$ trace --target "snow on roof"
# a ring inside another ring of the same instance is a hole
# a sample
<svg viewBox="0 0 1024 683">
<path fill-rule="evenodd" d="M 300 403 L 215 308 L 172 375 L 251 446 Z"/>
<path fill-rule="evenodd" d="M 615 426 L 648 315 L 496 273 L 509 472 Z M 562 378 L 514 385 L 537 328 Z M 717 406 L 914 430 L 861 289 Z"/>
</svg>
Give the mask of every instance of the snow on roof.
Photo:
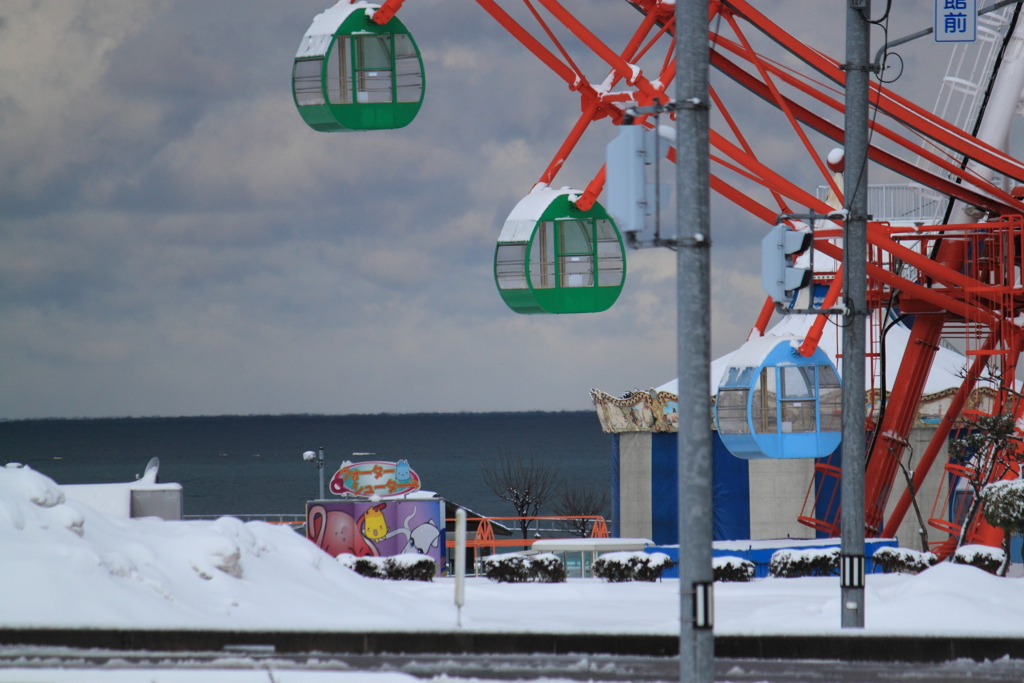
<svg viewBox="0 0 1024 683">
<path fill-rule="evenodd" d="M 532 549 L 539 551 L 623 551 L 642 550 L 655 545 L 652 540 L 639 538 L 572 538 L 568 539 L 542 539 L 534 542 Z"/>
<path fill-rule="evenodd" d="M 337 3 L 316 16 L 303 38 L 295 58 L 317 57 L 325 55 L 334 34 L 337 30 L 352 13 L 358 10 L 366 10 L 369 17 L 380 6 L 360 0 L 350 5 L 347 0 L 341 0 Z"/>
<path fill-rule="evenodd" d="M 841 539 L 837 538 L 807 539 L 788 539 L 747 540 L 713 541 L 713 550 L 736 551 L 778 549 L 793 549 L 813 547 L 829 547 L 841 544 Z M 873 542 L 877 541 L 892 540 L 890 539 L 869 539 Z"/>
<path fill-rule="evenodd" d="M 715 393 L 724 374 L 729 367 L 753 367 L 759 365 L 767 354 L 780 342 L 788 340 L 804 339 L 816 316 L 792 315 L 785 317 L 762 337 L 755 337 L 736 350 L 713 360 L 711 365 L 710 392 Z M 958 388 L 962 383 L 962 374 L 967 364 L 967 356 L 941 346 L 936 353 L 924 390 L 926 395 L 952 388 Z M 887 374 L 886 379 L 887 390 L 891 390 L 896 380 L 896 375 L 909 340 L 910 330 L 902 325 L 896 325 L 891 328 L 886 337 Z M 827 354 L 841 376 L 843 370 L 837 360 L 837 352 L 841 354 L 842 344 L 839 326 L 831 321 L 826 324 L 818 347 Z M 678 380 L 672 380 L 656 389 L 678 395 Z M 865 363 L 866 386 L 870 386 L 871 363 Z"/>
<path fill-rule="evenodd" d="M 149 463 L 142 477 L 134 482 L 64 485 L 61 488 L 67 500 L 87 505 L 106 514 L 124 518 L 131 518 L 131 495 L 133 491 L 180 491 L 183 487 L 177 483 L 158 483 L 159 462 L 157 458 L 152 458 Z"/>
<path fill-rule="evenodd" d="M 544 212 L 559 196 L 580 194 L 580 191 L 567 187 L 556 190 L 550 188 L 544 183 L 538 183 L 523 199 L 519 201 L 507 218 L 499 235 L 498 242 L 525 242 L 529 240 L 537 223 Z"/>
</svg>

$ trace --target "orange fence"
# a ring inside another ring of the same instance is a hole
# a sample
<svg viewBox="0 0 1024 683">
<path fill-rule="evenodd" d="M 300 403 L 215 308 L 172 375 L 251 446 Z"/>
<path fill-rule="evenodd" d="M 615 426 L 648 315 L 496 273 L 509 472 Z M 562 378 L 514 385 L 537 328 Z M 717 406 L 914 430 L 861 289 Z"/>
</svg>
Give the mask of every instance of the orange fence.
<svg viewBox="0 0 1024 683">
<path fill-rule="evenodd" d="M 602 516 L 594 516 L 582 515 L 580 516 L 547 516 L 525 517 L 483 517 L 467 518 L 467 522 L 474 521 L 478 522 L 475 538 L 466 540 L 466 548 L 473 548 L 475 556 L 477 548 L 489 548 L 489 554 L 494 554 L 499 547 L 516 547 L 524 549 L 530 548 L 537 539 L 496 539 L 494 535 L 491 521 L 518 521 L 527 520 L 531 521 L 554 520 L 576 521 L 581 520 L 594 522 L 588 537 L 595 538 L 606 538 L 610 536 L 606 522 Z M 449 548 L 454 548 L 455 543 L 452 537 L 445 545 Z M 454 518 L 447 518 L 447 522 L 454 522 Z"/>
</svg>

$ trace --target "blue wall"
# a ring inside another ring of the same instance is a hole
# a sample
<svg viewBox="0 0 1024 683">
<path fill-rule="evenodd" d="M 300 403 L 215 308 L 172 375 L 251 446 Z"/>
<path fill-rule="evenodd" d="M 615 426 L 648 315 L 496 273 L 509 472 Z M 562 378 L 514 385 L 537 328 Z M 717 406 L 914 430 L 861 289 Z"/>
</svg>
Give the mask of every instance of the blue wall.
<svg viewBox="0 0 1024 683">
<path fill-rule="evenodd" d="M 620 434 L 612 434 L 611 445 L 611 506 L 612 524 L 610 532 L 613 537 L 620 537 L 619 529 L 620 509 Z"/>
<path fill-rule="evenodd" d="M 749 539 L 750 535 L 749 479 L 747 461 L 734 457 L 726 448 L 716 432 L 712 431 L 713 445 L 713 523 L 715 540 Z M 673 433 L 651 433 L 651 516 L 652 538 L 659 545 L 678 543 L 678 476 L 677 435 Z M 612 495 L 613 535 L 619 536 L 620 496 L 620 483 L 619 434 L 614 434 L 612 441 Z"/>
<path fill-rule="evenodd" d="M 733 456 L 724 445 L 717 432 L 713 430 L 713 479 L 714 495 L 713 512 L 714 540 L 734 540 L 750 538 L 750 506 L 748 461 Z"/>
<path fill-rule="evenodd" d="M 652 538 L 656 544 L 678 544 L 678 462 L 676 433 L 652 433 L 651 441 Z"/>
</svg>

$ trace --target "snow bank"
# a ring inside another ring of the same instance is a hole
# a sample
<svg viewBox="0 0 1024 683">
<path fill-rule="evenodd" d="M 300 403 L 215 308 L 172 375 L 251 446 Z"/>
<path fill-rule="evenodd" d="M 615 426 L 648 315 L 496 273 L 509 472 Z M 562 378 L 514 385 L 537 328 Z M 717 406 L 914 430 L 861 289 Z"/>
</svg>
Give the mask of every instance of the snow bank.
<svg viewBox="0 0 1024 683">
<path fill-rule="evenodd" d="M 13 668 L 0 669 L 0 683 L 138 683 L 142 681 L 149 683 L 193 683 L 198 680 L 204 683 L 265 683 L 269 680 L 275 683 L 415 683 L 423 679 L 399 672 L 349 671 L 328 670 L 316 671 L 291 669 L 276 663 L 260 664 L 237 659 L 220 663 L 220 667 L 210 668 L 191 662 L 175 669 L 172 663 L 166 667 L 126 668 L 114 668 L 110 666 L 90 668 Z"/>
<path fill-rule="evenodd" d="M 42 625 L 84 627 L 306 629 L 313 623 L 326 628 L 391 628 L 408 614 L 414 621 L 418 611 L 400 588 L 367 591 L 366 580 L 341 566 L 318 548 L 288 528 L 226 517 L 212 522 L 166 522 L 155 518 L 123 519 L 104 514 L 84 504 L 68 501 L 55 482 L 28 467 L 7 466 L 0 469 L 0 582 L 17 590 L 5 590 L 2 624 L 7 627 Z"/>
<path fill-rule="evenodd" d="M 115 518 L 68 499 L 53 481 L 27 467 L 0 468 L 0 582 L 5 588 L 0 624 L 4 627 L 195 628 L 246 630 L 454 631 L 457 623 L 452 579 L 443 578 L 430 582 L 384 581 L 362 578 L 289 529 L 260 522 L 243 523 L 234 518 L 196 522 Z M 574 579 L 558 584 L 495 584 L 482 577 L 468 577 L 462 627 L 469 632 L 603 633 L 678 634 L 678 579 L 658 582 L 608 583 L 594 579 Z M 865 634 L 1017 636 L 1024 631 L 1024 579 L 994 577 L 974 567 L 943 562 L 917 575 L 899 574 L 867 576 Z M 715 584 L 716 634 L 840 633 L 839 577 L 816 577 Z"/>
</svg>

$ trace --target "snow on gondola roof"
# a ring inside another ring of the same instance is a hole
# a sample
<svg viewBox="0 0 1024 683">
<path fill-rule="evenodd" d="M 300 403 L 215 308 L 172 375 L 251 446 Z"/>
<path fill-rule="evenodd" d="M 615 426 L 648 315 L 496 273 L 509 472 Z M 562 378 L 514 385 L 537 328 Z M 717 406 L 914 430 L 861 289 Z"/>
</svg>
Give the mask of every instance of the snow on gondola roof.
<svg viewBox="0 0 1024 683">
<path fill-rule="evenodd" d="M 525 197 L 518 202 L 507 218 L 499 235 L 498 242 L 525 242 L 529 240 L 537 223 L 545 211 L 557 197 L 568 195 L 579 196 L 582 192 L 565 186 L 556 191 L 544 183 L 538 183 Z M 570 196 L 571 201 L 575 198 Z"/>
<path fill-rule="evenodd" d="M 742 363 L 744 367 L 755 367 L 761 364 L 769 352 L 781 342 L 798 340 L 802 341 L 813 322 L 813 316 L 787 316 L 759 338 L 755 338 L 745 346 L 713 360 L 711 365 L 710 392 L 715 393 L 727 368 Z M 966 356 L 948 348 L 940 347 L 937 352 L 924 389 L 926 395 L 960 387 L 967 362 Z M 901 361 L 909 340 L 910 330 L 902 325 L 895 325 L 886 336 L 887 365 L 891 370 L 886 376 L 887 391 L 893 388 Z M 841 337 L 835 324 L 826 324 L 818 347 L 827 354 L 841 376 L 841 365 L 837 360 L 837 353 L 842 351 Z M 672 380 L 656 389 L 678 395 L 678 380 Z M 870 386 L 871 363 L 867 363 L 865 369 L 867 386 Z"/>
<path fill-rule="evenodd" d="M 337 4 L 318 14 L 304 36 L 295 57 L 302 58 L 323 56 L 326 52 L 336 31 L 353 12 L 364 9 L 369 17 L 380 6 L 360 0 L 353 4 L 347 4 L 347 0 L 340 0 Z"/>
</svg>

